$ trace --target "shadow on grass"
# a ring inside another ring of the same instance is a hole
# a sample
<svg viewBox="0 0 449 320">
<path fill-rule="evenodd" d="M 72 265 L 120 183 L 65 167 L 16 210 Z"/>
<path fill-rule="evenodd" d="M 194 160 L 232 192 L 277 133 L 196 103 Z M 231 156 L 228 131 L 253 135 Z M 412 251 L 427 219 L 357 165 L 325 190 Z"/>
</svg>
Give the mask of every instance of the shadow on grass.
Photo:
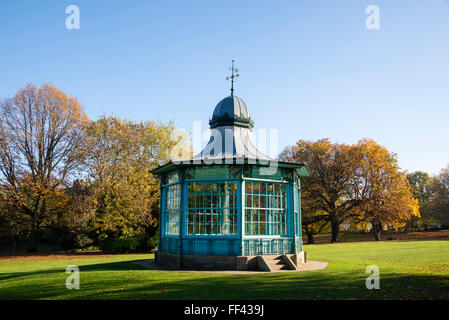
<svg viewBox="0 0 449 320">
<path fill-rule="evenodd" d="M 50 251 L 48 252 L 26 252 L 4 253 L 5 252 L 0 253 L 0 258 L 6 259 L 13 258 L 26 258 L 57 257 L 61 256 L 62 257 L 66 256 L 71 257 L 92 257 L 99 256 L 97 257 L 108 256 L 121 255 L 124 253 L 117 253 L 97 251 L 92 251 L 72 252 L 60 251 L 62 252 L 54 251 Z M 148 252 L 137 252 L 135 253 L 129 253 L 132 254 L 151 254 Z"/>
<path fill-rule="evenodd" d="M 243 299 L 247 300 L 268 299 L 449 299 L 449 276 L 392 274 L 381 275 L 380 290 L 368 290 L 365 286 L 366 275 L 357 269 L 340 271 L 336 270 L 325 270 L 305 272 L 237 275 L 158 270 L 147 270 L 134 263 L 142 260 L 106 263 L 80 266 L 81 276 L 81 290 L 69 290 L 65 288 L 66 270 L 56 269 L 2 274 L 0 278 L 1 299 Z"/>
<path fill-rule="evenodd" d="M 97 264 L 85 265 L 79 266 L 80 272 L 81 273 L 85 271 L 87 272 L 106 271 L 123 271 L 142 270 L 146 268 L 133 263 L 134 262 L 143 260 L 135 260 L 131 261 L 116 262 Z M 28 272 L 0 273 L 0 281 L 19 278 L 24 277 L 33 277 L 37 276 L 44 275 L 48 276 L 52 274 L 61 274 L 62 271 L 65 275 L 65 269 L 58 268 L 56 267 L 55 269 L 43 270 Z M 67 266 L 74 265 L 68 259 Z"/>
</svg>

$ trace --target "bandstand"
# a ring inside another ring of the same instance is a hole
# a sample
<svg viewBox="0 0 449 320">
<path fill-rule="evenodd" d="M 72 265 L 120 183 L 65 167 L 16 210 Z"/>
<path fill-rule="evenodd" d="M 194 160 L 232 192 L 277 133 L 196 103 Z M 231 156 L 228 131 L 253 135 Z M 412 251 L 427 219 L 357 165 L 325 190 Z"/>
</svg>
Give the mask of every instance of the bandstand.
<svg viewBox="0 0 449 320">
<path fill-rule="evenodd" d="M 198 155 L 189 160 L 176 163 L 172 161 L 151 171 L 160 177 L 161 185 L 160 234 L 156 262 L 161 265 L 179 268 L 260 270 L 291 269 L 298 268 L 305 260 L 301 232 L 301 205 L 300 196 L 302 179 L 308 176 L 308 168 L 303 164 L 291 163 L 274 160 L 259 152 L 251 140 L 250 136 L 253 125 L 248 109 L 243 100 L 233 94 L 233 88 L 230 95 L 219 102 L 215 108 L 210 121 L 211 135 L 210 141 Z"/>
</svg>

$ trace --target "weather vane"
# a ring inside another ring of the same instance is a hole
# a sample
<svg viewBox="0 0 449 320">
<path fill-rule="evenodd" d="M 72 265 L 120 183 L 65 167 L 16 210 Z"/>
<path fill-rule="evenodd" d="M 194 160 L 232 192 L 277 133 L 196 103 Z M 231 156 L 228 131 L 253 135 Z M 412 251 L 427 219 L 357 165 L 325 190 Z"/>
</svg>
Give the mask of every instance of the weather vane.
<svg viewBox="0 0 449 320">
<path fill-rule="evenodd" d="M 231 96 L 233 96 L 233 92 L 234 90 L 233 86 L 234 80 L 235 78 L 239 77 L 238 70 L 238 69 L 234 67 L 234 60 L 232 60 L 232 67 L 228 69 L 232 70 L 231 71 L 231 75 L 226 78 L 226 80 L 232 79 L 231 80 Z"/>
</svg>

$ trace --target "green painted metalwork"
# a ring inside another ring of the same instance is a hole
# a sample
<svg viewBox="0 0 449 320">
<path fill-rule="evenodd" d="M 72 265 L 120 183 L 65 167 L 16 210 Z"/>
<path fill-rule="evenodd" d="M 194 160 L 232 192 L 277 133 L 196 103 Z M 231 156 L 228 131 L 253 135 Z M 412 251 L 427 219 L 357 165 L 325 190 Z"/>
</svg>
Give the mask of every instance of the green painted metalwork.
<svg viewBox="0 0 449 320">
<path fill-rule="evenodd" d="M 196 168 L 195 179 L 205 179 L 224 178 L 228 178 L 229 176 L 229 168 L 226 166 L 209 166 L 205 167 L 200 167 Z"/>
<path fill-rule="evenodd" d="M 292 180 L 292 171 L 284 168 L 278 167 L 261 166 L 253 165 L 254 166 L 244 165 L 243 175 L 245 178 L 249 178 L 269 180 L 288 181 Z"/>
<path fill-rule="evenodd" d="M 258 165 L 235 165 L 193 166 L 167 172 L 162 184 L 161 207 L 161 236 L 159 250 L 170 253 L 179 254 L 210 255 L 247 255 L 296 253 L 302 250 L 300 199 L 300 186 L 301 182 L 298 172 L 293 168 L 280 168 L 275 175 L 262 175 Z M 249 173 L 251 177 L 243 177 Z"/>
<path fill-rule="evenodd" d="M 187 224 L 187 235 L 234 235 L 238 233 L 237 216 L 238 205 L 237 202 L 237 182 L 233 181 L 211 181 L 209 182 L 188 182 Z"/>
<path fill-rule="evenodd" d="M 232 239 L 226 238 L 220 237 L 222 238 L 191 238 L 183 239 L 184 254 L 191 255 L 206 255 L 229 256 L 235 256 L 239 255 L 239 239 Z"/>
<path fill-rule="evenodd" d="M 165 226 L 165 233 L 169 235 L 179 235 L 179 231 L 181 207 L 181 184 L 177 183 L 165 187 L 165 204 L 164 208 Z"/>
<path fill-rule="evenodd" d="M 220 179 L 235 178 L 240 176 L 240 169 L 236 166 L 232 166 L 232 167 L 224 165 L 225 166 L 214 166 L 192 167 L 185 170 L 185 180 L 206 179 Z"/>
<path fill-rule="evenodd" d="M 264 167 L 253 167 L 251 178 L 257 178 L 275 180 L 282 180 L 283 174 L 282 176 L 282 172 L 279 167 L 273 174 L 270 174 L 268 173 L 266 168 Z"/>
<path fill-rule="evenodd" d="M 301 220 L 300 213 L 300 192 L 299 190 L 295 185 L 294 190 L 294 206 L 295 226 L 295 232 L 296 236 L 300 236 L 301 235 L 300 224 L 300 218 Z"/>
<path fill-rule="evenodd" d="M 243 248 L 243 256 L 250 256 L 268 254 L 284 254 L 293 253 L 293 240 L 290 238 L 280 238 L 278 239 L 244 239 L 243 242 L 244 243 Z"/>
<path fill-rule="evenodd" d="M 167 176 L 167 182 L 165 183 L 170 184 L 179 182 L 180 178 L 179 180 L 179 175 L 178 171 L 174 171 L 170 173 Z"/>
<path fill-rule="evenodd" d="M 178 250 L 179 246 L 179 240 L 178 238 L 164 237 L 160 239 L 162 240 L 161 241 L 158 246 L 160 251 L 163 252 L 175 254 L 179 254 Z"/>
<path fill-rule="evenodd" d="M 294 201 L 294 216 L 295 248 L 295 252 L 303 251 L 302 250 L 302 236 L 301 213 L 301 177 L 299 177 L 295 176 L 293 185 Z"/>
<path fill-rule="evenodd" d="M 287 235 L 287 216 L 286 185 L 282 183 L 274 183 L 251 181 L 245 181 L 245 235 Z"/>
<path fill-rule="evenodd" d="M 241 177 L 242 171 L 240 166 L 230 166 L 229 169 L 229 176 L 232 178 L 236 178 Z"/>
</svg>

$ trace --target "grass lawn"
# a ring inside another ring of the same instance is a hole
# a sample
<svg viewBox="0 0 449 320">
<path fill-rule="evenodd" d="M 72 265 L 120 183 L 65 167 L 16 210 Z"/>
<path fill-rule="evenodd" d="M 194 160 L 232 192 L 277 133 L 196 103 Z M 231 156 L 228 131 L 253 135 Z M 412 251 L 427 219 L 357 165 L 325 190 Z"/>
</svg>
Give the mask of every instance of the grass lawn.
<svg viewBox="0 0 449 320">
<path fill-rule="evenodd" d="M 329 267 L 324 270 L 288 273 L 272 273 L 235 275 L 229 274 L 148 270 L 131 262 L 154 257 L 149 254 L 109 255 L 61 255 L 6 257 L 0 258 L 0 299 L 449 299 L 449 240 L 432 240 L 430 241 L 399 241 L 348 243 L 304 246 L 309 260 L 329 261 Z M 80 269 L 80 290 L 68 290 L 65 286 L 66 277 L 65 268 L 69 265 L 77 265 Z M 377 265 L 380 270 L 380 290 L 369 290 L 365 288 L 366 267 L 370 265 Z"/>
</svg>

